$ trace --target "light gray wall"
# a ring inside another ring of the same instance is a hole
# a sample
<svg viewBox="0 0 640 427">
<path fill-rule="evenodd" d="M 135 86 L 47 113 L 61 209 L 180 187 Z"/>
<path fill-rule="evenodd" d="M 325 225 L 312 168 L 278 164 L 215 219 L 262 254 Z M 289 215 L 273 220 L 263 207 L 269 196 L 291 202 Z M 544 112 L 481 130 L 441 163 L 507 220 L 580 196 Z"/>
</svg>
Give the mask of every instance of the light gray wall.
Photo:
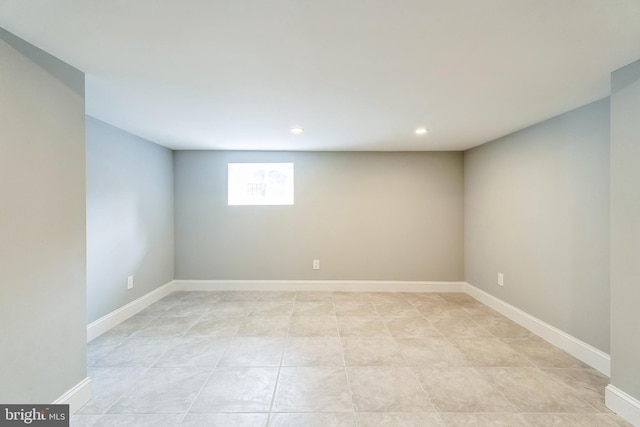
<svg viewBox="0 0 640 427">
<path fill-rule="evenodd" d="M 86 137 L 87 153 L 87 261 L 88 322 L 93 321 L 137 298 L 173 280 L 174 270 L 173 235 L 173 158 L 172 151 L 107 124 L 87 115 Z M 127 290 L 127 278 L 130 274 L 134 276 L 134 289 Z"/>
<path fill-rule="evenodd" d="M 606 352 L 609 346 L 609 100 L 604 99 L 465 152 L 465 276 L 467 282 Z M 497 276 L 499 272 L 504 274 L 504 287 L 497 286 Z"/>
<path fill-rule="evenodd" d="M 0 403 L 45 403 L 54 401 L 86 377 L 85 167 L 84 128 L 84 74 L 8 33 L 0 28 L 0 193 L 2 197 L 0 214 Z"/>
<path fill-rule="evenodd" d="M 462 153 L 440 152 L 423 153 L 227 152 L 175 151 L 176 237 L 176 279 L 401 280 L 459 281 L 463 279 L 463 170 Z M 227 162 L 286 162 L 295 163 L 295 206 L 227 206 Z M 321 270 L 312 270 L 312 259 L 321 260 Z"/>
<path fill-rule="evenodd" d="M 612 73 L 611 118 L 611 314 L 611 384 L 640 400 L 640 268 L 640 60 Z"/>
</svg>

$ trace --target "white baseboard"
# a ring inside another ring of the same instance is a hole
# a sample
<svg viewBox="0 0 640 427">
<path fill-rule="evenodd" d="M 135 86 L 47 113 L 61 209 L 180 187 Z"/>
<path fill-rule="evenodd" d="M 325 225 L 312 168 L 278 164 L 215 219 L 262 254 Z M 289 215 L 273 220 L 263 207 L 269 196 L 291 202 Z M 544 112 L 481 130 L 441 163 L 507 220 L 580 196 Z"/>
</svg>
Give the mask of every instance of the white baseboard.
<svg viewBox="0 0 640 427">
<path fill-rule="evenodd" d="M 466 282 L 465 287 L 466 293 L 486 305 L 495 310 L 554 345 L 558 347 L 607 376 L 610 376 L 610 356 L 604 352 L 533 316 L 479 289 Z"/>
<path fill-rule="evenodd" d="M 91 389 L 90 378 L 87 377 L 80 382 L 52 403 L 55 404 L 66 404 L 70 405 L 70 415 L 72 415 L 89 401 L 91 397 Z"/>
<path fill-rule="evenodd" d="M 125 320 L 138 313 L 150 305 L 166 296 L 174 291 L 174 282 L 172 281 L 164 285 L 121 307 L 95 321 L 90 323 L 87 327 L 87 340 L 88 342 L 96 338 L 110 329 L 116 326 Z"/>
<path fill-rule="evenodd" d="M 627 421 L 635 426 L 640 426 L 640 401 L 614 386 L 610 384 L 605 388 L 605 402 L 606 406 Z"/>
<path fill-rule="evenodd" d="M 465 282 L 424 281 L 361 281 L 349 280 L 345 281 L 335 280 L 174 280 L 175 290 L 188 291 L 283 291 L 345 291 L 352 292 L 356 291 L 365 292 L 464 292 Z"/>
</svg>

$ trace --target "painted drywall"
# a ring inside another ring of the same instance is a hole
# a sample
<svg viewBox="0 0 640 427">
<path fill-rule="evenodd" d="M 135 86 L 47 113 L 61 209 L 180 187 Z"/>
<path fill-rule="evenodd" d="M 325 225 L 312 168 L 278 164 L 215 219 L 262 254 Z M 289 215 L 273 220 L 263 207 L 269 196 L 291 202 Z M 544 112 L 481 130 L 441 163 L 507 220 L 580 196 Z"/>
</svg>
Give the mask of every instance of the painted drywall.
<svg viewBox="0 0 640 427">
<path fill-rule="evenodd" d="M 0 403 L 51 403 L 86 378 L 85 150 L 84 139 L 84 74 L 5 31 L 0 29 L 0 167 L 0 193 L 3 197 L 0 212 L 0 360 Z"/>
<path fill-rule="evenodd" d="M 640 95 L 640 60 L 612 73 L 611 118 L 611 383 L 628 394 L 640 400 L 640 311 L 637 306 L 640 301 Z"/>
<path fill-rule="evenodd" d="M 87 202 L 87 291 L 88 321 L 91 322 L 173 280 L 174 273 L 173 234 L 173 154 L 170 150 L 88 116 L 86 120 Z M 134 286 L 132 290 L 127 289 L 127 276 L 134 276 Z"/>
<path fill-rule="evenodd" d="M 507 302 L 605 352 L 609 350 L 609 99 L 604 99 L 465 152 L 465 277 L 467 282 Z M 497 284 L 497 273 L 504 273 L 504 288 Z"/>
<path fill-rule="evenodd" d="M 463 158 L 460 152 L 401 153 L 267 152 L 177 151 L 174 155 L 176 211 L 176 279 L 233 280 L 414 280 L 458 281 L 463 279 Z M 228 162 L 293 162 L 295 170 L 295 206 L 227 206 L 227 166 Z M 312 270 L 312 259 L 320 259 L 320 270 Z"/>
</svg>

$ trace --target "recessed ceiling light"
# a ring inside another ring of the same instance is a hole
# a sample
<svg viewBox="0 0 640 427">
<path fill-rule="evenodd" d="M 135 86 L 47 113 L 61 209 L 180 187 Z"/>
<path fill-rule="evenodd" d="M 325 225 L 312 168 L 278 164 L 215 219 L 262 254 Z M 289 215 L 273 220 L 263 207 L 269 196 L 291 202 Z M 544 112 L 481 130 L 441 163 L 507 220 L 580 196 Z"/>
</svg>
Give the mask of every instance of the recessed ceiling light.
<svg viewBox="0 0 640 427">
<path fill-rule="evenodd" d="M 415 133 L 418 135 L 422 135 L 427 133 L 427 129 L 423 127 L 422 127 L 415 129 Z"/>
<path fill-rule="evenodd" d="M 291 128 L 290 131 L 295 134 L 300 134 L 304 132 L 304 128 L 296 126 Z"/>
</svg>

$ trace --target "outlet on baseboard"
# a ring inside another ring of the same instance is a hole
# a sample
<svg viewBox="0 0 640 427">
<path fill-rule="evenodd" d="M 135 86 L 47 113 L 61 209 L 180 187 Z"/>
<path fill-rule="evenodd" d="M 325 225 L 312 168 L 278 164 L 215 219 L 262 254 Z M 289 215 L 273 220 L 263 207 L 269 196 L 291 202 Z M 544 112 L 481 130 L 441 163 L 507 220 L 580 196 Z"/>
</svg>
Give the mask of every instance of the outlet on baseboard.
<svg viewBox="0 0 640 427">
<path fill-rule="evenodd" d="M 497 284 L 500 286 L 504 286 L 504 275 L 502 273 L 498 273 Z"/>
<path fill-rule="evenodd" d="M 132 289 L 134 285 L 134 276 L 128 276 L 127 281 L 127 289 Z"/>
</svg>

